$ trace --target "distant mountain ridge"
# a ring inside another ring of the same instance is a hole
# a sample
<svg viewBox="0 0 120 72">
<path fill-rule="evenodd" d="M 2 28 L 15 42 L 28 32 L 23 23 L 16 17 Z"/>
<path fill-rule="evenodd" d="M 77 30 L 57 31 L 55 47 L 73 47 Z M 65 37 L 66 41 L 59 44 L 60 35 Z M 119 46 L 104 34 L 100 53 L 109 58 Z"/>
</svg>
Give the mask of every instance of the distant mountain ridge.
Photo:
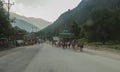
<svg viewBox="0 0 120 72">
<path fill-rule="evenodd" d="M 11 18 L 14 18 L 15 16 L 16 20 L 15 26 L 21 27 L 20 28 L 25 30 L 29 32 L 33 31 L 32 30 L 34 31 L 38 30 L 37 31 L 42 29 L 51 24 L 52 23 L 39 18 L 27 17 L 23 16 L 13 13 L 11 13 Z M 32 29 L 30 28 L 35 27 Z M 13 26 L 15 25 L 13 24 L 12 24 Z M 33 29 L 34 29 L 35 30 L 33 30 Z"/>
<path fill-rule="evenodd" d="M 116 8 L 120 8 L 120 0 L 82 0 L 78 6 L 72 10 L 69 10 L 61 15 L 53 24 L 48 26 L 49 27 L 44 28 L 43 31 L 51 32 L 58 31 L 58 33 L 62 31 L 63 31 L 65 23 L 67 25 L 68 27 L 69 28 L 72 23 L 73 25 L 74 20 L 78 25 L 84 24 L 89 18 L 91 13 L 94 9 L 101 8 L 111 8 L 109 9 Z"/>
<path fill-rule="evenodd" d="M 16 26 L 28 32 L 36 32 L 40 30 L 37 26 L 33 26 L 35 25 L 29 23 L 25 21 L 20 19 L 16 19 L 16 22 L 11 24 L 13 25 L 11 26 L 16 27 Z"/>
</svg>

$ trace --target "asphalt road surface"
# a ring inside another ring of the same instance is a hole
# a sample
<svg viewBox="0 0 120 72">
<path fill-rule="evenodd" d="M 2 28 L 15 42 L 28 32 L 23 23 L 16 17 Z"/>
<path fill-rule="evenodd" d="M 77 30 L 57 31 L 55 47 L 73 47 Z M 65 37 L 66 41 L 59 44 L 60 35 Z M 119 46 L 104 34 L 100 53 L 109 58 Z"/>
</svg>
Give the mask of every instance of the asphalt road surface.
<svg viewBox="0 0 120 72">
<path fill-rule="evenodd" d="M 51 45 L 47 44 L 43 44 L 41 45 L 37 45 L 25 47 L 18 48 L 14 49 L 10 52 L 4 56 L 1 56 L 0 59 L 0 72 L 120 72 L 120 61 L 119 59 L 115 59 L 110 57 L 107 57 L 102 55 L 94 54 L 96 53 L 86 52 L 80 53 L 79 51 L 75 51 L 66 49 L 66 50 L 60 48 L 54 47 L 56 46 L 52 47 Z"/>
</svg>

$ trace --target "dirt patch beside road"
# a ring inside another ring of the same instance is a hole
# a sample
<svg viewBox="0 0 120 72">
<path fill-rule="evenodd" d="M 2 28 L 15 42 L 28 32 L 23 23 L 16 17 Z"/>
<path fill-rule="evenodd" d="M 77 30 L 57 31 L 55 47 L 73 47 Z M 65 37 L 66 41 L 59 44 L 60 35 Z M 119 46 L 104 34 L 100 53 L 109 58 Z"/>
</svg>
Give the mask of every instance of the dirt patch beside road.
<svg viewBox="0 0 120 72">
<path fill-rule="evenodd" d="M 93 54 L 97 54 L 108 57 L 116 59 L 119 59 L 120 61 L 120 50 L 117 50 L 109 48 L 102 47 L 90 46 L 85 46 L 85 51 L 88 52 L 92 53 Z"/>
<path fill-rule="evenodd" d="M 88 45 L 90 46 L 86 46 L 86 48 L 98 51 L 105 51 L 113 53 L 118 54 L 120 55 L 120 50 L 113 49 L 108 47 L 96 46 L 92 46 Z"/>
</svg>

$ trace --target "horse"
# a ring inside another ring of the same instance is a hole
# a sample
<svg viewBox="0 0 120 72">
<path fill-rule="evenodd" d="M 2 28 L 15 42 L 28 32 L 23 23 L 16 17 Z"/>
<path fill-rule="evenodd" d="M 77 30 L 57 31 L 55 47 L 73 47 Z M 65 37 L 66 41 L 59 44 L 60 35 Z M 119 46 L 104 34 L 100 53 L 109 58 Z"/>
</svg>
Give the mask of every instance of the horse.
<svg viewBox="0 0 120 72">
<path fill-rule="evenodd" d="M 67 45 L 67 47 L 70 48 L 71 44 L 68 40 Z"/>
<path fill-rule="evenodd" d="M 76 45 L 76 42 L 73 40 L 71 44 L 73 49 L 75 49 Z"/>
</svg>

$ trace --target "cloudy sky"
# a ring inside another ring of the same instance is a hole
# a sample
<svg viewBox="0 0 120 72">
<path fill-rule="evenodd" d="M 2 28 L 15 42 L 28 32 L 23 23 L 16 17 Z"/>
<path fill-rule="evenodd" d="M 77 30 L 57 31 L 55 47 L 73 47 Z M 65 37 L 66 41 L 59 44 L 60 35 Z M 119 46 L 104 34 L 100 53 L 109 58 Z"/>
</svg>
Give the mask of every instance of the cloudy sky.
<svg viewBox="0 0 120 72">
<path fill-rule="evenodd" d="M 56 20 L 61 14 L 69 9 L 73 9 L 74 8 L 79 4 L 81 0 L 15 0 L 11 0 L 12 3 L 14 1 L 15 3 L 16 4 L 12 6 L 11 11 L 16 13 L 22 15 L 29 17 L 32 17 L 41 18 L 52 22 Z"/>
</svg>

